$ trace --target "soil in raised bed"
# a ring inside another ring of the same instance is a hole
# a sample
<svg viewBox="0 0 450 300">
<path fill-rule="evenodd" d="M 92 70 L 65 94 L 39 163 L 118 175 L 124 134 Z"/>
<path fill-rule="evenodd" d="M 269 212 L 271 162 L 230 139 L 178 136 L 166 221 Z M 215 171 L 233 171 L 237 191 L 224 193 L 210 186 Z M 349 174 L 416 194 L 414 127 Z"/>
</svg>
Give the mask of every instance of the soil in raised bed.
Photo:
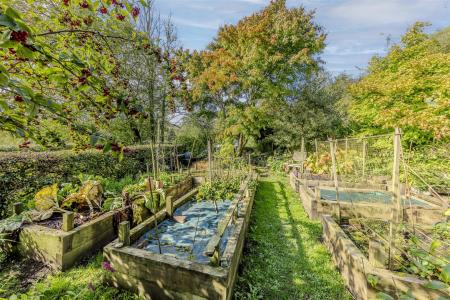
<svg viewBox="0 0 450 300">
<path fill-rule="evenodd" d="M 90 221 L 95 219 L 100 216 L 104 214 L 104 212 L 95 212 L 92 214 L 88 211 L 85 212 L 75 213 L 74 222 L 74 228 L 78 227 Z M 36 223 L 39 225 L 50 228 L 60 230 L 62 227 L 62 221 L 63 219 L 61 214 L 55 214 L 49 219 L 44 221 L 38 222 Z"/>
</svg>

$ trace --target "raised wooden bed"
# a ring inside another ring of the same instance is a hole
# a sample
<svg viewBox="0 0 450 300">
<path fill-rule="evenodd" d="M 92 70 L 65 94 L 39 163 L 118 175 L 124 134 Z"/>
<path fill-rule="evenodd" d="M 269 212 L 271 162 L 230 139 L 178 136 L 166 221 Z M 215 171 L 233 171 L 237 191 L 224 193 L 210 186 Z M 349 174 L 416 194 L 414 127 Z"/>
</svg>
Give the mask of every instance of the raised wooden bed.
<svg viewBox="0 0 450 300">
<path fill-rule="evenodd" d="M 177 199 L 184 195 L 190 190 L 198 183 L 202 181 L 202 177 L 195 177 L 189 176 L 180 182 L 172 186 L 168 187 L 165 192 L 165 196 L 167 200 L 169 197 L 172 201 Z M 136 201 L 133 205 L 133 209 L 136 213 L 134 216 L 133 224 L 140 224 L 152 215 L 152 213 L 145 205 L 144 200 L 140 201 Z"/>
<path fill-rule="evenodd" d="M 83 258 L 88 256 L 97 251 L 117 237 L 118 225 L 121 221 L 124 221 L 124 210 L 122 209 L 106 213 L 78 227 L 67 230 L 52 229 L 38 224 L 33 224 L 24 226 L 20 233 L 17 248 L 20 254 L 47 263 L 55 269 L 64 271 L 71 267 Z M 194 179 L 188 176 L 188 178 L 170 188 L 167 193 L 170 199 L 177 199 L 193 188 L 194 182 L 201 179 Z M 149 213 L 144 220 L 150 217 L 151 213 Z"/>
<path fill-rule="evenodd" d="M 238 201 L 236 213 L 232 218 L 233 226 L 225 247 L 222 252 L 222 257 L 217 257 L 218 266 L 203 264 L 194 261 L 181 259 L 168 255 L 155 253 L 130 246 L 134 243 L 146 232 L 154 227 L 154 217 L 160 222 L 169 217 L 172 211 L 187 202 L 196 193 L 196 189 L 172 204 L 168 204 L 167 208 L 130 231 L 129 235 L 124 233 L 124 238 L 116 240 L 104 248 L 104 257 L 111 267 L 111 271 L 106 278 L 107 283 L 133 291 L 149 299 L 231 299 L 236 278 L 237 269 L 241 258 L 255 192 L 250 190 L 245 182 L 236 197 Z"/>
<path fill-rule="evenodd" d="M 353 203 L 340 201 L 339 208 L 336 201 L 332 201 L 321 199 L 319 192 L 322 188 L 324 190 L 331 189 L 331 184 L 322 184 L 322 181 L 318 181 L 319 184 L 313 185 L 303 180 L 296 180 L 294 175 L 291 173 L 290 181 L 292 186 L 299 194 L 304 208 L 311 219 L 319 219 L 321 215 L 337 215 L 339 210 L 341 217 L 348 218 L 357 217 L 366 218 L 368 217 L 380 219 L 390 219 L 392 212 L 392 205 L 383 203 L 367 202 L 362 201 Z M 405 221 L 412 221 L 416 224 L 431 226 L 443 220 L 444 209 L 435 204 L 439 200 L 422 197 L 416 194 L 414 198 L 423 202 L 427 206 L 411 205 L 413 206 L 405 205 L 403 213 Z M 369 185 L 364 188 L 344 187 L 340 187 L 338 191 L 345 192 L 381 192 L 385 193 L 389 192 L 387 186 Z"/>
<path fill-rule="evenodd" d="M 65 270 L 71 267 L 82 258 L 87 256 L 93 253 L 114 239 L 117 235 L 117 224 L 125 218 L 122 217 L 124 210 L 122 209 L 106 213 L 80 226 L 66 231 L 62 230 L 49 228 L 41 225 L 33 224 L 24 226 L 20 233 L 17 247 L 20 254 L 47 263 L 55 269 L 60 270 Z"/>
<path fill-rule="evenodd" d="M 390 271 L 385 269 L 374 267 L 334 220 L 331 216 L 323 215 L 321 218 L 323 226 L 323 236 L 324 242 L 331 253 L 335 264 L 339 269 L 345 282 L 347 287 L 356 299 L 377 299 L 377 293 L 382 292 L 394 296 L 402 293 L 407 294 L 418 300 L 448 299 L 450 291 L 429 289 L 425 286 L 428 282 L 408 274 Z M 373 287 L 369 282 L 375 279 L 376 283 Z"/>
</svg>

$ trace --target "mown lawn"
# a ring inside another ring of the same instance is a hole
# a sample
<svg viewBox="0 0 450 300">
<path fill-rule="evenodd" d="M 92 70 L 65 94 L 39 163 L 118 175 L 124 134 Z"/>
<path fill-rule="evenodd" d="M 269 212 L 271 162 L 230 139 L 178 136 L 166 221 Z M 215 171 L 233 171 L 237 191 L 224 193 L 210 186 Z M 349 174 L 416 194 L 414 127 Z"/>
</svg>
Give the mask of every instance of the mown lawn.
<svg viewBox="0 0 450 300">
<path fill-rule="evenodd" d="M 312 221 L 308 218 L 297 195 L 290 188 L 286 179 L 280 176 L 272 176 L 262 179 L 258 187 L 251 219 L 250 230 L 238 281 L 235 292 L 235 298 L 240 299 L 353 299 L 345 287 L 339 273 L 335 268 L 332 262 L 331 257 L 324 245 L 320 242 L 322 230 L 320 222 Z"/>
</svg>

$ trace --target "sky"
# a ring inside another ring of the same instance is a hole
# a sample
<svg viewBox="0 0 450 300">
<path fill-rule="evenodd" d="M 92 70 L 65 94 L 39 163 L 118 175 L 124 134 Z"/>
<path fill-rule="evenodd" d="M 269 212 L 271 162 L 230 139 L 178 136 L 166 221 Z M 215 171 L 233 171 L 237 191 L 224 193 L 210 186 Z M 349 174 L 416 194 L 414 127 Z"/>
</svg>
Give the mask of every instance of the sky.
<svg viewBox="0 0 450 300">
<path fill-rule="evenodd" d="M 289 7 L 302 5 L 308 9 L 317 11 L 315 21 L 324 27 L 327 37 L 327 45 L 321 57 L 325 63 L 324 67 L 334 75 L 345 73 L 356 76 L 362 73 L 367 66 L 369 60 L 374 54 L 382 55 L 386 53 L 388 41 L 392 44 L 399 41 L 401 35 L 416 21 L 424 21 L 433 23 L 426 31 L 432 32 L 450 25 L 450 0 L 306 0 L 302 1 L 286 0 Z M 170 17 L 176 26 L 180 44 L 185 48 L 202 50 L 213 39 L 221 25 L 228 24 L 234 24 L 243 17 L 261 9 L 271 0 L 155 0 L 155 5 L 162 17 Z"/>
</svg>

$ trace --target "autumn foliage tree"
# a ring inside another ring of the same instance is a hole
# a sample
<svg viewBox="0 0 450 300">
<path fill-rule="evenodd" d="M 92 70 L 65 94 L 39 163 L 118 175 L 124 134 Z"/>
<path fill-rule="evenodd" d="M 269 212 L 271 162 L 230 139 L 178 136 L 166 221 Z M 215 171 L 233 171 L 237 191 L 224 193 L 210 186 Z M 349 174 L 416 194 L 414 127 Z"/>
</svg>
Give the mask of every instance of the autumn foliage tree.
<svg viewBox="0 0 450 300">
<path fill-rule="evenodd" d="M 192 104 L 196 109 L 214 111 L 219 117 L 219 127 L 222 137 L 238 141 L 238 155 L 251 137 L 257 137 L 262 129 L 266 126 L 272 112 L 280 104 L 288 100 L 300 78 L 318 68 L 319 64 L 317 57 L 324 47 L 325 36 L 321 27 L 314 23 L 314 13 L 307 11 L 302 7 L 287 8 L 284 0 L 273 1 L 264 9 L 248 17 L 244 18 L 235 25 L 226 25 L 219 29 L 217 36 L 205 51 L 190 53 L 185 71 L 189 80 L 188 90 Z"/>
</svg>

